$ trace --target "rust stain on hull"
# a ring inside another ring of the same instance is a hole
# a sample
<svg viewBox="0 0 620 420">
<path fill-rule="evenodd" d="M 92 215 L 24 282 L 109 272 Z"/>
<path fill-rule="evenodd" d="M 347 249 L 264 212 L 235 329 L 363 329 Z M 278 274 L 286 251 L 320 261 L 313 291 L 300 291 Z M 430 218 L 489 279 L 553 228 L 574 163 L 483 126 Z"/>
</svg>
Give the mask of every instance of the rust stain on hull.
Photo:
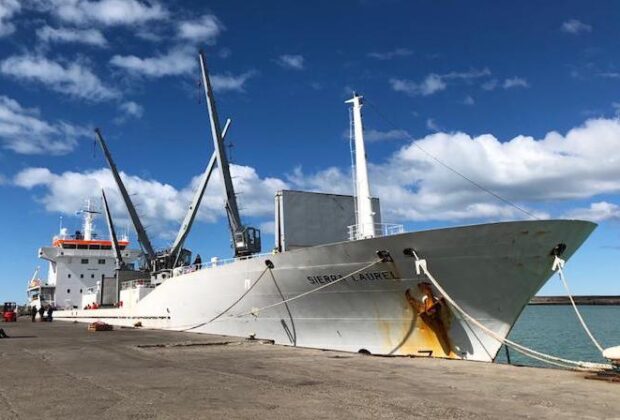
<svg viewBox="0 0 620 420">
<path fill-rule="evenodd" d="M 409 288 L 403 298 L 403 314 L 402 321 L 398 322 L 379 320 L 379 326 L 385 338 L 385 346 L 387 354 L 401 355 L 424 356 L 456 359 L 460 358 L 454 351 L 448 332 L 450 328 L 452 316 L 447 305 L 434 297 L 428 295 L 429 288 L 419 285 L 422 296 L 420 300 L 415 297 Z"/>
</svg>

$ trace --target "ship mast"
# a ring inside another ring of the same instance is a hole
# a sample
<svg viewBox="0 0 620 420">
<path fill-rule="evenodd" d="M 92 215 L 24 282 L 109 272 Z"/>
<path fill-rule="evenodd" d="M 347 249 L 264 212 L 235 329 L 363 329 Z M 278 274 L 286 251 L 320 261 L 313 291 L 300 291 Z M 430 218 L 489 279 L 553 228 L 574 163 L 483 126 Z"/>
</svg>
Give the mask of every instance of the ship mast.
<svg viewBox="0 0 620 420">
<path fill-rule="evenodd" d="M 365 147 L 363 135 L 363 127 L 361 111 L 362 105 L 362 97 L 354 93 L 352 99 L 346 101 L 346 103 L 351 103 L 353 108 L 353 116 L 355 147 L 355 187 L 357 195 L 356 199 L 357 213 L 357 221 L 356 239 L 371 238 L 375 236 L 375 231 L 374 214 L 372 210 L 372 198 L 370 194 Z"/>
<path fill-rule="evenodd" d="M 84 214 L 83 231 L 83 239 L 89 241 L 93 239 L 93 235 L 94 229 L 93 227 L 94 215 L 100 213 L 93 209 L 92 204 L 89 198 L 86 202 L 86 208 L 80 211 Z"/>
</svg>

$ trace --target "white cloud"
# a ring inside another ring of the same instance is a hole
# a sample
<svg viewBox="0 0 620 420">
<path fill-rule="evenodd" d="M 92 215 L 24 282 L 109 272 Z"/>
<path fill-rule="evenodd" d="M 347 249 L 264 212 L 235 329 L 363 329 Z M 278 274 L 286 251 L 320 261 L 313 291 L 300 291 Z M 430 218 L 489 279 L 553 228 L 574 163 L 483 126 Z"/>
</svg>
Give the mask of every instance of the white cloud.
<svg viewBox="0 0 620 420">
<path fill-rule="evenodd" d="M 216 16 L 208 14 L 197 19 L 189 21 L 183 21 L 178 24 L 178 34 L 180 38 L 196 42 L 203 42 L 212 45 L 216 43 L 217 38 L 225 28 L 224 26 Z"/>
<path fill-rule="evenodd" d="M 497 79 L 491 79 L 481 84 L 482 89 L 489 91 L 496 89 L 499 83 Z"/>
<path fill-rule="evenodd" d="M 123 220 L 123 224 L 127 224 L 126 210 L 109 170 L 103 169 L 80 172 L 53 173 L 48 168 L 28 168 L 15 175 L 14 182 L 17 186 L 42 192 L 36 199 L 41 202 L 47 211 L 71 214 L 81 207 L 86 198 L 98 198 L 101 187 L 105 189 L 113 213 Z M 148 227 L 149 234 L 161 238 L 169 238 L 171 231 L 178 229 L 200 179 L 198 175 L 192 178 L 187 186 L 180 188 L 151 179 L 147 179 L 121 172 L 121 176 L 141 216 L 143 224 Z M 276 191 L 287 188 L 287 184 L 281 180 L 273 178 L 260 178 L 253 167 L 231 165 L 231 173 L 233 177 L 236 191 L 239 195 L 241 212 L 245 216 L 273 216 L 273 197 Z M 213 177 L 204 197 L 198 219 L 204 221 L 213 222 L 224 215 L 224 197 L 218 172 Z"/>
<path fill-rule="evenodd" d="M 127 71 L 132 74 L 150 77 L 159 77 L 189 74 L 197 68 L 197 57 L 190 48 L 176 48 L 169 51 L 165 54 L 153 57 L 141 58 L 133 55 L 127 56 L 114 55 L 110 61 L 111 64 Z"/>
<path fill-rule="evenodd" d="M 364 131 L 364 137 L 365 141 L 370 142 L 377 142 L 393 140 L 401 140 L 410 139 L 411 137 L 406 130 L 398 129 L 394 129 L 386 131 L 382 131 L 373 129 L 368 129 Z M 344 134 L 346 134 L 346 138 L 350 137 L 348 132 Z"/>
<path fill-rule="evenodd" d="M 47 11 L 62 21 L 80 25 L 97 24 L 109 26 L 122 25 L 137 25 L 152 21 L 168 19 L 169 13 L 160 3 L 155 1 L 127 0 L 34 0 L 40 10 Z"/>
<path fill-rule="evenodd" d="M 131 101 L 120 103 L 119 107 L 119 111 L 122 113 L 113 120 L 117 124 L 122 124 L 131 118 L 141 119 L 144 113 L 144 108 L 139 104 L 135 102 Z"/>
<path fill-rule="evenodd" d="M 484 186 L 542 218 L 550 215 L 536 208 L 550 202 L 564 202 L 575 199 L 585 200 L 601 194 L 620 193 L 620 121 L 613 119 L 592 119 L 564 134 L 551 132 L 538 139 L 521 135 L 503 142 L 489 134 L 473 137 L 463 133 L 435 133 L 410 142 L 379 163 L 370 158 L 369 168 L 372 193 L 380 197 L 385 220 L 394 222 L 439 220 L 470 221 L 526 218 L 519 210 L 497 200 L 440 165 L 418 147 L 439 158 L 448 165 Z M 349 194 L 352 190 L 350 172 L 333 167 L 305 175 L 299 167 L 284 178 L 261 178 L 253 167 L 232 165 L 234 182 L 246 214 L 271 220 L 273 209 L 273 192 L 283 188 L 290 188 Z M 15 179 L 19 186 L 44 188 L 44 194 L 40 199 L 50 211 L 73 212 L 100 184 L 115 191 L 109 172 L 104 170 L 81 173 L 71 172 L 56 174 L 29 169 Z M 141 192 L 136 198 L 149 225 L 159 225 L 162 232 L 178 225 L 198 181 L 196 176 L 188 186 L 179 189 L 156 181 L 126 175 L 129 190 Z M 208 188 L 201 220 L 211 220 L 216 215 L 223 215 L 221 186 L 218 180 Z M 617 212 L 615 205 L 593 205 L 588 217 L 609 218 Z M 348 159 L 343 155 L 343 168 Z"/>
<path fill-rule="evenodd" d="M 428 96 L 440 91 L 445 90 L 447 86 L 446 84 L 439 75 L 433 73 L 430 74 L 420 83 L 413 82 L 405 79 L 390 79 L 390 84 L 393 90 L 399 92 L 403 92 L 412 96 Z"/>
<path fill-rule="evenodd" d="M 503 87 L 504 89 L 508 89 L 517 87 L 521 87 L 525 88 L 529 87 L 529 85 L 526 79 L 518 77 L 514 77 L 512 78 L 508 78 L 504 80 Z"/>
<path fill-rule="evenodd" d="M 612 220 L 620 221 L 620 207 L 616 204 L 604 201 L 600 202 L 591 203 L 588 208 L 580 208 L 574 209 L 568 212 L 564 217 L 576 219 L 582 219 L 597 222 Z"/>
<path fill-rule="evenodd" d="M 179 48 L 170 50 L 167 54 L 146 58 L 141 58 L 134 56 L 122 56 L 114 55 L 109 63 L 123 69 L 133 75 L 151 77 L 160 77 L 186 75 L 194 73 L 198 76 L 198 59 L 197 54 L 192 48 Z M 234 91 L 243 92 L 245 88 L 245 84 L 251 77 L 255 76 L 256 72 L 251 70 L 237 75 L 229 73 L 210 75 L 213 89 L 217 91 Z"/>
<path fill-rule="evenodd" d="M 15 25 L 10 21 L 12 17 L 16 14 L 20 12 L 21 8 L 20 0 L 2 0 L 0 3 L 0 37 L 6 36 L 12 34 L 15 30 Z"/>
<path fill-rule="evenodd" d="M 276 61 L 278 64 L 284 68 L 296 70 L 304 70 L 304 57 L 301 55 L 294 55 L 286 54 L 278 57 Z"/>
<path fill-rule="evenodd" d="M 475 103 L 475 101 L 472 96 L 469 95 L 464 98 L 463 103 L 464 105 L 473 106 Z"/>
<path fill-rule="evenodd" d="M 229 73 L 221 74 L 216 74 L 211 76 L 211 80 L 214 90 L 221 92 L 226 91 L 230 91 L 245 92 L 245 83 L 251 78 L 255 76 L 256 72 L 254 71 L 248 71 L 238 75 L 234 75 Z"/>
<path fill-rule="evenodd" d="M 432 131 L 441 131 L 441 129 L 439 125 L 437 124 L 433 118 L 428 118 L 426 121 L 426 128 Z"/>
<path fill-rule="evenodd" d="M 563 22 L 560 29 L 564 32 L 572 34 L 577 34 L 585 32 L 592 32 L 592 26 L 584 23 L 576 19 L 570 19 L 570 20 Z"/>
<path fill-rule="evenodd" d="M 2 185 L 6 185 L 8 183 L 8 179 L 4 175 L 0 174 L 0 186 Z"/>
<path fill-rule="evenodd" d="M 51 60 L 45 57 L 38 55 L 25 54 L 20 56 L 12 56 L 0 62 L 0 72 L 11 77 L 27 82 L 38 82 L 53 90 L 73 97 L 96 101 L 102 101 L 117 98 L 121 94 L 116 90 L 107 86 L 86 66 L 77 62 L 72 62 L 65 64 Z"/>
<path fill-rule="evenodd" d="M 45 26 L 36 30 L 36 33 L 38 38 L 45 42 L 70 43 L 78 43 L 101 47 L 107 46 L 107 41 L 100 30 L 96 29 L 60 28 L 54 28 L 49 26 Z"/>
<path fill-rule="evenodd" d="M 131 101 L 130 101 L 122 103 L 119 107 L 120 109 L 128 115 L 136 118 L 140 118 L 142 117 L 144 112 L 144 108 L 140 105 L 135 102 Z"/>
<path fill-rule="evenodd" d="M 549 217 L 546 213 L 534 209 L 542 203 L 591 198 L 600 194 L 620 193 L 620 122 L 614 119 L 592 119 L 562 135 L 553 131 L 538 140 L 527 136 L 518 136 L 503 142 L 489 134 L 472 137 L 463 133 L 435 133 L 407 144 L 383 162 L 369 164 L 372 193 L 380 197 L 382 202 L 382 212 L 388 221 L 425 220 L 493 220 L 528 217 L 516 209 L 500 202 L 445 168 L 419 149 L 417 145 L 468 177 L 542 218 Z M 296 188 L 307 188 L 338 193 L 351 193 L 350 174 L 335 168 L 330 168 L 315 174 L 304 175 L 299 170 L 289 178 Z"/>
<path fill-rule="evenodd" d="M 423 81 L 418 83 L 410 80 L 393 78 L 388 81 L 394 91 L 406 93 L 411 96 L 428 96 L 446 89 L 448 80 L 459 80 L 470 84 L 473 80 L 489 76 L 491 73 L 487 67 L 481 70 L 473 69 L 463 72 L 452 72 L 444 74 L 430 73 Z"/>
<path fill-rule="evenodd" d="M 60 155 L 68 153 L 76 147 L 78 139 L 90 135 L 89 131 L 84 127 L 74 125 L 61 121 L 52 123 L 42 120 L 38 109 L 23 108 L 18 102 L 5 96 L 0 96 L 0 144 L 4 148 L 20 154 L 45 154 Z"/>
<path fill-rule="evenodd" d="M 373 58 L 379 60 L 390 60 L 394 58 L 399 57 L 410 56 L 414 52 L 406 48 L 397 48 L 391 51 L 379 52 L 374 52 L 368 53 L 368 57 Z"/>
</svg>

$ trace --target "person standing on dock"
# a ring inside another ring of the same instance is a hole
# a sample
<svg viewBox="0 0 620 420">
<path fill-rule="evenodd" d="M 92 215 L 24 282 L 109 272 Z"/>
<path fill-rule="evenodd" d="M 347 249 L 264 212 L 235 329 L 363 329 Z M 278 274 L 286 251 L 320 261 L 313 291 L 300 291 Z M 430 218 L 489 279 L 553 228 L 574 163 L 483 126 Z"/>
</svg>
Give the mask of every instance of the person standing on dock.
<svg viewBox="0 0 620 420">
<path fill-rule="evenodd" d="M 32 322 L 35 322 L 36 320 L 37 309 L 36 306 L 31 306 L 30 310 L 31 318 Z"/>
<path fill-rule="evenodd" d="M 54 307 L 51 305 L 50 305 L 47 310 L 47 320 L 48 322 L 52 322 L 53 318 Z"/>
<path fill-rule="evenodd" d="M 40 322 L 46 321 L 45 320 L 44 315 L 45 310 L 43 306 L 42 304 L 38 311 L 40 318 Z"/>
</svg>

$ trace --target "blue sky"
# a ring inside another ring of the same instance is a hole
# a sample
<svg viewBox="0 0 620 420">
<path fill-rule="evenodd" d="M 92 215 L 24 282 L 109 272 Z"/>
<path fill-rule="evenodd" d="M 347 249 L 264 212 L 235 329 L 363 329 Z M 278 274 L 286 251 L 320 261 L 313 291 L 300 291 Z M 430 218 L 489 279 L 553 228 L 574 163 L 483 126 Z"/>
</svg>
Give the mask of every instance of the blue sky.
<svg viewBox="0 0 620 420">
<path fill-rule="evenodd" d="M 233 171 L 245 220 L 265 229 L 264 249 L 272 242 L 273 193 L 282 187 L 350 193 L 347 99 L 355 89 L 368 99 L 364 110 L 372 192 L 380 197 L 385 221 L 404 223 L 409 230 L 523 218 L 523 214 L 475 188 L 432 162 L 414 146 L 415 142 L 471 178 L 543 218 L 575 217 L 598 221 L 599 227 L 566 268 L 574 291 L 581 294 L 618 294 L 620 155 L 620 28 L 620 6 L 615 2 L 464 2 L 402 1 L 228 2 L 109 0 L 0 0 L 0 266 L 0 299 L 23 300 L 26 283 L 37 264 L 36 251 L 56 234 L 60 215 L 71 229 L 81 223 L 73 214 L 102 185 L 110 192 L 113 210 L 120 225 L 128 225 L 126 216 L 99 151 L 93 148 L 92 128 L 101 127 L 157 247 L 169 245 L 211 152 L 208 119 L 198 86 L 196 50 L 204 46 L 213 76 L 221 118 L 234 118 L 231 132 Z M 206 256 L 230 257 L 220 189 L 212 184 L 188 246 Z M 558 279 L 551 279 L 542 294 L 562 294 Z"/>
</svg>

